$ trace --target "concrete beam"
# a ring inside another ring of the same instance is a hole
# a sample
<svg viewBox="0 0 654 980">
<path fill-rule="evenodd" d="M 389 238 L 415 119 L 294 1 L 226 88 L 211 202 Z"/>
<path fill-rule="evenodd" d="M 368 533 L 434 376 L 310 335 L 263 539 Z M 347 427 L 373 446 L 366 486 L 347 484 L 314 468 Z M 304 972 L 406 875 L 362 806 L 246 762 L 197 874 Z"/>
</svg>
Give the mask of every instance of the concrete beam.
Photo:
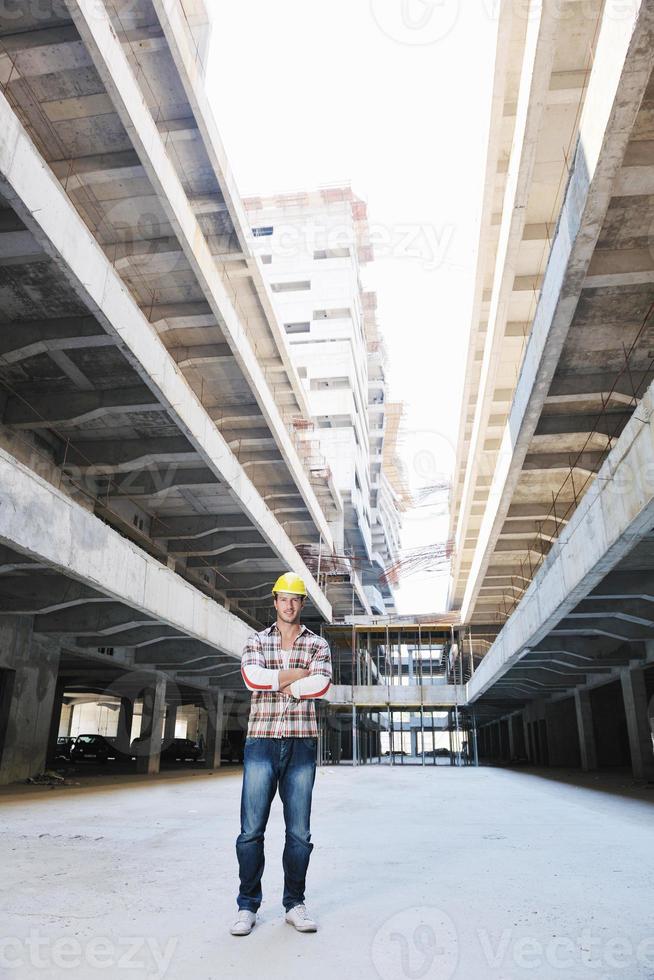
<svg viewBox="0 0 654 980">
<path fill-rule="evenodd" d="M 587 271 L 611 199 L 613 183 L 620 167 L 654 64 L 654 11 L 646 0 L 638 0 L 624 17 L 616 18 L 604 10 L 598 35 L 595 57 L 580 123 L 577 148 L 519 380 L 505 431 L 461 609 L 462 622 L 469 620 L 528 453 L 575 311 Z"/>
<path fill-rule="evenodd" d="M 549 506 L 544 505 L 542 501 L 524 503 L 512 503 L 506 515 L 506 521 L 519 520 L 526 518 L 531 518 L 535 520 L 544 520 L 552 517 Z"/>
<path fill-rule="evenodd" d="M 188 321 L 192 321 L 196 318 L 201 319 L 205 326 L 207 321 L 214 325 L 215 318 L 209 304 L 204 300 L 190 300 L 186 301 L 163 303 L 151 303 L 142 305 L 142 311 L 150 323 L 158 325 L 158 330 L 162 331 L 162 321 L 167 321 L 170 328 L 178 329 L 178 325 L 175 321 L 182 319 Z"/>
<path fill-rule="evenodd" d="M 153 437 L 145 439 L 120 440 L 114 439 L 78 440 L 62 449 L 60 462 L 65 469 L 75 468 L 84 471 L 97 467 L 106 471 L 123 472 L 142 469 L 150 465 L 177 464 L 181 466 L 194 462 L 197 458 L 197 452 L 187 439 L 181 436 L 173 437 Z"/>
<path fill-rule="evenodd" d="M 179 640 L 184 638 L 180 632 L 166 625 L 156 624 L 152 626 L 141 626 L 135 625 L 133 629 L 118 630 L 114 632 L 98 633 L 89 632 L 81 635 L 76 635 L 72 641 L 76 647 L 83 649 L 91 649 L 100 647 L 141 648 L 146 647 L 164 640 Z"/>
<path fill-rule="evenodd" d="M 624 642 L 636 642 L 647 639 L 652 633 L 651 626 L 646 623 L 640 625 L 636 623 L 617 618 L 608 618 L 577 619 L 566 616 L 556 626 L 551 632 L 550 636 L 590 636 L 603 635 Z"/>
<path fill-rule="evenodd" d="M 68 9 L 126 129 L 180 243 L 239 366 L 261 408 L 281 453 L 296 481 L 317 528 L 329 546 L 333 546 L 331 531 L 313 490 L 305 474 L 298 454 L 272 395 L 260 364 L 223 283 L 218 267 L 161 137 L 162 125 L 154 122 L 130 65 L 114 31 L 107 11 L 92 0 L 68 0 Z M 164 126 L 167 138 L 175 135 L 167 122 Z M 289 366 L 289 377 L 294 377 L 294 370 Z"/>
<path fill-rule="evenodd" d="M 169 542 L 168 549 L 171 554 L 193 556 L 209 556 L 216 555 L 237 547 L 241 548 L 247 546 L 261 546 L 263 542 L 260 534 L 255 530 L 241 531 L 237 534 L 226 532 L 217 532 L 197 538 L 187 539 L 176 539 Z"/>
<path fill-rule="evenodd" d="M 596 472 L 604 459 L 609 446 L 607 446 L 607 450 L 577 452 L 573 451 L 561 452 L 529 452 L 524 456 L 523 471 L 536 470 L 547 470 L 558 469 L 567 470 L 571 468 L 584 474 Z M 543 490 L 546 496 L 552 497 L 548 488 Z"/>
<path fill-rule="evenodd" d="M 650 248 L 623 248 L 619 249 L 596 249 L 590 262 L 583 288 L 601 288 L 633 284 L 648 283 L 654 281 L 654 262 Z"/>
<path fill-rule="evenodd" d="M 252 530 L 252 526 L 237 516 L 197 515 L 198 516 L 180 517 L 153 518 L 150 535 L 154 538 L 164 538 L 170 541 L 177 539 L 197 540 L 212 534 L 227 534 L 241 531 L 247 532 Z"/>
<path fill-rule="evenodd" d="M 9 54 L 15 54 L 41 47 L 57 47 L 61 45 L 76 44 L 80 43 L 79 35 L 73 23 L 13 33 L 1 33 L 0 42 L 3 50 Z"/>
<path fill-rule="evenodd" d="M 0 542 L 82 584 L 149 616 L 214 649 L 239 659 L 250 630 L 245 623 L 133 544 L 0 448 L 0 478 L 5 506 L 0 507 Z"/>
<path fill-rule="evenodd" d="M 63 609 L 67 609 L 89 602 L 107 602 L 111 601 L 86 585 L 54 575 L 33 571 L 28 575 L 3 575 L 0 579 L 0 614 L 28 614 L 52 612 Z"/>
<path fill-rule="evenodd" d="M 110 346 L 116 346 L 116 339 L 106 334 L 93 317 L 71 317 L 41 320 L 23 321 L 11 325 L 12 329 L 5 328 L 0 338 L 0 355 L 5 363 L 10 364 L 51 351 Z"/>
<path fill-rule="evenodd" d="M 568 620 L 607 618 L 616 618 L 644 625 L 654 625 L 654 603 L 645 600 L 631 599 L 607 599 L 589 598 L 578 605 L 568 616 Z"/>
<path fill-rule="evenodd" d="M 119 180 L 123 183 L 133 180 L 142 180 L 146 175 L 135 150 L 123 150 L 72 158 L 59 161 L 51 161 L 50 166 L 60 181 L 66 193 L 71 194 L 87 188 L 101 187 L 102 184 Z"/>
<path fill-rule="evenodd" d="M 202 365 L 227 363 L 233 360 L 233 355 L 228 343 L 215 343 L 190 346 L 184 346 L 169 348 L 169 352 L 177 364 L 181 367 L 189 367 Z M 255 402 L 252 406 L 246 406 L 244 410 L 261 418 L 261 410 Z M 234 406 L 235 411 L 241 406 Z"/>
<path fill-rule="evenodd" d="M 612 673 L 615 669 L 613 665 L 592 666 L 591 664 L 572 660 L 572 658 L 565 659 L 563 655 L 553 657 L 541 660 L 531 657 L 525 658 L 525 662 L 532 666 L 544 667 L 548 669 L 557 666 L 562 666 L 571 672 L 578 671 L 583 667 L 583 673 L 577 676 L 583 676 L 588 673 L 592 674 L 596 673 L 600 674 Z M 518 664 L 514 669 L 518 669 L 523 664 Z"/>
<path fill-rule="evenodd" d="M 450 707 L 463 704 L 464 688 L 458 685 L 357 685 L 332 685 L 324 699 L 335 705 L 358 705 L 384 708 L 389 707 L 403 708 L 424 706 L 433 707 Z"/>
<path fill-rule="evenodd" d="M 572 414 L 564 413 L 541 415 L 534 436 L 569 434 L 578 434 L 586 438 L 589 433 L 597 433 L 609 437 L 617 436 L 632 415 L 631 405 L 627 410 L 611 411 L 599 417 L 597 413 L 576 413 Z"/>
<path fill-rule="evenodd" d="M 527 19 L 522 50 L 523 54 L 517 84 L 518 101 L 515 110 L 515 120 L 509 160 L 502 154 L 497 157 L 498 173 L 506 168 L 507 177 L 503 195 L 504 203 L 495 253 L 492 260 L 493 274 L 492 286 L 488 291 L 489 305 L 478 392 L 476 398 L 467 459 L 473 461 L 465 469 L 460 503 L 456 545 L 459 549 L 468 527 L 488 430 L 486 422 L 488 406 L 500 400 L 498 386 L 502 384 L 500 371 L 502 347 L 506 345 L 505 330 L 514 291 L 540 289 L 540 277 L 515 275 L 523 236 L 546 105 L 547 94 L 553 67 L 562 8 L 545 4 L 533 10 L 534 16 Z M 513 392 L 509 389 L 507 401 Z"/>
<path fill-rule="evenodd" d="M 605 600 L 640 599 L 650 602 L 654 602 L 654 573 L 643 570 L 637 572 L 621 571 L 617 570 L 607 575 L 602 581 L 588 596 L 588 600 Z"/>
<path fill-rule="evenodd" d="M 0 94 L 0 129 L 5 137 L 0 143 L 0 173 L 4 195 L 32 233 L 41 243 L 77 294 L 105 330 L 117 339 L 124 354 L 148 387 L 152 390 L 220 483 L 224 483 L 236 505 L 260 531 L 282 563 L 305 578 L 314 605 L 324 619 L 331 620 L 331 607 L 296 551 L 295 547 L 264 502 L 155 333 L 147 323 L 117 274 L 73 207 L 57 180 L 40 156 L 4 95 Z"/>
<path fill-rule="evenodd" d="M 532 646 L 531 653 L 564 653 L 582 662 L 593 662 L 601 658 L 602 664 L 610 659 L 626 663 L 633 654 L 630 651 L 621 655 L 619 646 L 616 651 L 616 642 L 608 638 L 596 637 L 575 637 L 569 636 L 554 639 L 550 635 L 537 644 Z"/>
<path fill-rule="evenodd" d="M 227 157 L 214 118 L 203 72 L 197 58 L 197 47 L 194 39 L 188 30 L 188 22 L 182 6 L 162 0 L 153 0 L 153 6 L 168 44 L 168 48 L 179 74 L 180 81 L 197 122 L 200 137 L 218 183 L 243 255 L 246 259 L 251 280 L 265 318 L 265 322 L 286 371 L 287 377 L 301 416 L 308 418 L 311 414 L 307 397 L 293 364 L 286 335 L 278 321 L 270 287 L 262 274 L 258 260 L 253 257 L 249 244 L 251 225 L 227 162 Z"/>
<path fill-rule="evenodd" d="M 135 664 L 157 663 L 161 666 L 187 666 L 208 663 L 214 663 L 218 660 L 222 663 L 233 662 L 221 655 L 221 651 L 209 648 L 206 643 L 186 638 L 182 640 L 165 640 L 149 645 L 146 649 L 135 651 Z"/>
<path fill-rule="evenodd" d="M 216 555 L 207 557 L 189 555 L 187 562 L 187 568 L 228 568 L 241 562 L 247 562 L 259 559 L 267 559 L 270 555 L 268 545 L 264 544 L 254 544 L 244 547 L 237 545 L 228 546 L 224 549 L 218 550 Z"/>
<path fill-rule="evenodd" d="M 162 469 L 152 464 L 145 470 L 133 470 L 120 479 L 120 493 L 111 493 L 116 490 L 114 480 L 109 476 L 103 476 L 101 468 L 97 466 L 98 472 L 91 474 L 102 489 L 103 498 L 108 497 L 109 502 L 124 500 L 127 492 L 130 498 L 154 498 L 160 501 L 172 492 L 186 488 L 212 487 L 217 493 L 220 485 L 213 472 L 204 466 L 188 467 L 172 464 Z"/>
<path fill-rule="evenodd" d="M 153 617 L 141 612 L 137 612 L 121 604 L 102 602 L 98 604 L 90 603 L 65 610 L 38 615 L 34 617 L 34 630 L 40 633 L 53 633 L 75 635 L 111 634 L 132 627 L 143 625 L 152 626 L 155 621 Z"/>
<path fill-rule="evenodd" d="M 163 412 L 164 410 L 155 395 L 144 386 L 140 387 L 89 392 L 39 390 L 38 394 L 30 393 L 24 397 L 20 392 L 8 398 L 1 422 L 15 428 L 32 429 L 78 425 L 100 418 L 107 414 Z"/>
<path fill-rule="evenodd" d="M 654 385 L 651 385 L 639 406 L 638 417 L 630 420 L 594 482 L 583 498 L 525 593 L 518 607 L 506 623 L 468 685 L 468 699 L 474 701 L 493 686 L 528 650 L 559 633 L 602 634 L 620 641 L 645 639 L 651 630 L 613 621 L 597 622 L 593 627 L 576 628 L 574 620 L 565 619 L 654 525 L 654 483 L 651 478 L 654 468 Z"/>
<path fill-rule="evenodd" d="M 152 239 L 142 238 L 105 244 L 101 247 L 114 267 L 119 270 L 129 270 L 132 264 L 141 266 L 149 261 L 156 262 L 157 256 L 164 256 L 166 260 L 166 270 L 177 267 L 177 263 L 170 263 L 170 255 L 178 254 L 181 260 L 181 264 L 186 265 L 178 239 L 174 235 Z"/>
</svg>

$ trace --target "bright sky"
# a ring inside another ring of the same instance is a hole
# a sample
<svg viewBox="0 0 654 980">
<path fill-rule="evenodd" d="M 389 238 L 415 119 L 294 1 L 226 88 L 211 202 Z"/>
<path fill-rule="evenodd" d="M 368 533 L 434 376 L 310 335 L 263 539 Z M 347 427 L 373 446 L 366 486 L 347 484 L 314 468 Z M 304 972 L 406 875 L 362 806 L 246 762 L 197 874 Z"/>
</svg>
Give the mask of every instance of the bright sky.
<svg viewBox="0 0 654 980">
<path fill-rule="evenodd" d="M 214 28 L 208 80 L 214 112 L 239 189 L 244 196 L 350 182 L 355 192 L 366 201 L 377 261 L 364 273 L 364 285 L 378 292 L 379 322 L 387 344 L 390 398 L 406 403 L 402 452 L 414 490 L 452 475 L 469 327 L 488 128 L 497 5 L 489 0 L 308 0 L 208 0 L 214 7 Z M 400 613 L 441 611 L 445 607 L 447 576 L 421 573 L 406 577 L 397 594 Z M 430 505 L 404 515 L 403 547 L 412 548 L 445 540 L 448 520 Z"/>
</svg>

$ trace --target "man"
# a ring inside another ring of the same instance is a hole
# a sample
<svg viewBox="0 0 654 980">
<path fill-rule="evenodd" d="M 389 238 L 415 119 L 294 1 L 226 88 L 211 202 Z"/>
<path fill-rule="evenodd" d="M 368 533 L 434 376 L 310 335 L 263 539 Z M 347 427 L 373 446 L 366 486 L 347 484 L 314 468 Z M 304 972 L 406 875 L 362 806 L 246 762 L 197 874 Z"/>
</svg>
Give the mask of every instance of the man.
<svg viewBox="0 0 654 980">
<path fill-rule="evenodd" d="M 272 626 L 252 636 L 247 643 L 242 657 L 241 670 L 245 684 L 253 692 L 244 754 L 244 765 L 241 801 L 241 832 L 235 841 L 240 875 L 240 888 L 237 900 L 239 913 L 230 933 L 240 936 L 250 934 L 262 899 L 261 880 L 264 868 L 264 836 L 272 801 L 278 788 L 283 807 L 286 832 L 283 856 L 284 882 L 283 903 L 287 921 L 301 932 L 315 932 L 318 924 L 310 917 L 304 904 L 306 874 L 312 849 L 310 826 L 311 801 L 316 769 L 317 729 L 314 701 L 327 693 L 331 683 L 331 658 L 328 643 L 299 622 L 307 594 L 304 581 L 290 571 L 279 578 L 272 589 L 276 620 Z"/>
</svg>

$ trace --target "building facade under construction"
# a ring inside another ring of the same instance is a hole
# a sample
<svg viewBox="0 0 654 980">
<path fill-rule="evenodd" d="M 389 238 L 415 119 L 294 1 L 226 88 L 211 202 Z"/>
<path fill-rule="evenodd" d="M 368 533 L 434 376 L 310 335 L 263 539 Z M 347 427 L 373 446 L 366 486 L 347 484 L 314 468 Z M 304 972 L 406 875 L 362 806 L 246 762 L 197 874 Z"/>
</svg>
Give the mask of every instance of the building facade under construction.
<svg viewBox="0 0 654 980">
<path fill-rule="evenodd" d="M 270 587 L 282 570 L 295 571 L 308 585 L 308 619 L 317 627 L 349 614 L 392 610 L 392 590 L 379 580 L 398 540 L 393 493 L 382 472 L 384 387 L 379 354 L 367 349 L 378 343 L 372 298 L 351 291 L 359 348 L 341 374 L 358 370 L 348 429 L 335 429 L 337 435 L 360 440 L 353 475 L 344 451 L 326 452 L 321 425 L 336 408 L 324 401 L 344 391 L 317 390 L 300 375 L 256 233 L 236 189 L 209 104 L 204 80 L 211 18 L 205 4 L 196 0 L 18 5 L 0 19 L 0 267 L 2 422 L 0 433 L 0 542 L 0 772 L 5 783 L 41 772 L 57 741 L 94 724 L 128 750 L 134 736 L 140 738 L 139 768 L 151 773 L 159 767 L 161 738 L 203 735 L 207 765 L 220 764 L 223 733 L 240 725 L 238 704 L 246 699 L 238 665 L 249 632 L 271 622 Z M 311 371 L 319 387 L 334 374 Z"/>
</svg>

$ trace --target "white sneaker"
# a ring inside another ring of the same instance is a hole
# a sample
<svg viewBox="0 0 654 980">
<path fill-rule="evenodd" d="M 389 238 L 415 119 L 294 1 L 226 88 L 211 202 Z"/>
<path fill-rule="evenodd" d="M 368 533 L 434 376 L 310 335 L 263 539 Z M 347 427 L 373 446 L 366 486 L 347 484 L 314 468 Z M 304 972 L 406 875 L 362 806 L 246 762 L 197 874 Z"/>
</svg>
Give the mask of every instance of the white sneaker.
<svg viewBox="0 0 654 980">
<path fill-rule="evenodd" d="M 311 919 L 304 904 L 300 904 L 291 908 L 286 914 L 285 918 L 286 922 L 293 925 L 297 931 L 304 932 L 316 932 L 318 927 L 315 921 Z"/>
<path fill-rule="evenodd" d="M 239 936 L 248 935 L 252 930 L 256 922 L 256 913 L 249 910 L 244 909 L 239 911 L 237 918 L 230 930 L 230 933 L 235 936 Z"/>
</svg>

